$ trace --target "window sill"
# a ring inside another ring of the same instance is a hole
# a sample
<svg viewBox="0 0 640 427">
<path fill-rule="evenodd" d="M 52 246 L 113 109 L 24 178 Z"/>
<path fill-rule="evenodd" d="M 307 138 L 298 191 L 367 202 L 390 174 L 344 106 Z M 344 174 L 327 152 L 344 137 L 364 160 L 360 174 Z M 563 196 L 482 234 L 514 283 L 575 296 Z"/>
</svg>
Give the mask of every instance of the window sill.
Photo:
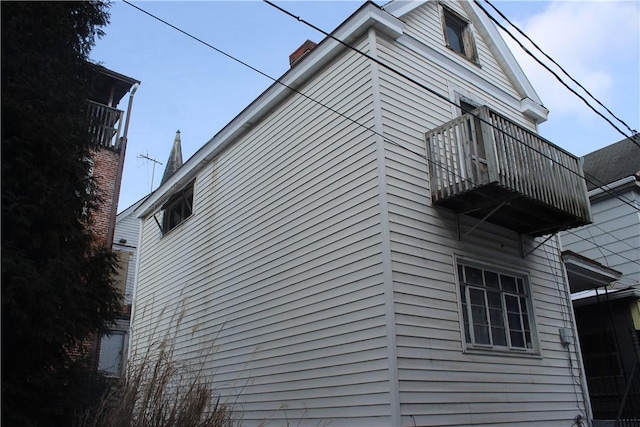
<svg viewBox="0 0 640 427">
<path fill-rule="evenodd" d="M 466 61 L 470 63 L 479 68 L 483 68 L 482 67 L 477 57 L 473 57 L 473 58 L 470 57 L 465 54 L 459 52 L 448 45 L 446 45 L 447 49 L 451 51 L 453 53 L 458 57 L 462 58 Z"/>
<path fill-rule="evenodd" d="M 464 354 L 477 355 L 505 357 L 525 358 L 536 359 L 543 359 L 539 351 L 527 350 L 517 351 L 519 350 L 505 350 L 488 348 L 480 347 L 466 347 L 462 349 Z"/>
<path fill-rule="evenodd" d="M 166 232 L 163 232 L 161 238 L 165 238 L 163 237 L 170 235 L 176 231 L 177 230 L 179 230 L 183 228 L 185 223 L 187 223 L 193 216 L 194 218 L 193 212 L 191 215 L 184 219 L 184 220 L 174 227 Z"/>
</svg>

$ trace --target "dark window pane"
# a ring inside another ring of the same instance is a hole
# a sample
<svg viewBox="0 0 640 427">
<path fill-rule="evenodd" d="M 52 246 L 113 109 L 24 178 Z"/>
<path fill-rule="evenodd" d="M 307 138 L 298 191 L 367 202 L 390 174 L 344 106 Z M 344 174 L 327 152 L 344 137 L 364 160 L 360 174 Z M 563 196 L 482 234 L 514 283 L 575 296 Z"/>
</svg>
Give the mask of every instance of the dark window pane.
<svg viewBox="0 0 640 427">
<path fill-rule="evenodd" d="M 522 331 L 521 319 L 519 314 L 509 313 L 508 315 L 509 329 L 512 331 Z"/>
<path fill-rule="evenodd" d="M 507 346 L 506 332 L 504 328 L 502 328 L 492 327 L 491 330 L 492 334 L 493 344 L 499 346 Z"/>
<path fill-rule="evenodd" d="M 486 311 L 485 307 L 479 306 L 472 306 L 472 312 L 473 322 L 479 324 L 488 325 Z"/>
<path fill-rule="evenodd" d="M 500 275 L 501 280 L 502 288 L 504 291 L 513 292 L 517 292 L 516 283 L 515 278 L 510 276 L 502 275 Z"/>
<path fill-rule="evenodd" d="M 489 327 L 483 324 L 482 325 L 474 324 L 475 343 L 480 344 L 490 344 L 489 333 Z"/>
<path fill-rule="evenodd" d="M 521 294 L 525 294 L 524 285 L 523 281 L 521 278 L 517 278 L 517 292 Z"/>
<path fill-rule="evenodd" d="M 487 294 L 488 299 L 489 307 L 502 310 L 502 301 L 501 294 L 498 292 L 494 292 L 488 291 Z"/>
<path fill-rule="evenodd" d="M 525 348 L 523 335 L 521 332 L 517 331 L 511 331 L 510 334 L 511 341 L 511 345 L 514 347 L 521 348 Z"/>
<path fill-rule="evenodd" d="M 475 268 L 467 266 L 465 267 L 466 281 L 468 284 L 483 285 L 482 270 Z"/>
<path fill-rule="evenodd" d="M 485 283 L 487 287 L 494 288 L 498 289 L 499 287 L 498 274 L 493 272 L 485 271 L 484 274 L 485 279 Z"/>
<path fill-rule="evenodd" d="M 447 36 L 449 45 L 453 50 L 462 54 L 465 54 L 463 40 L 463 28 L 462 28 L 447 20 L 446 25 Z"/>
<path fill-rule="evenodd" d="M 500 327 L 504 327 L 504 319 L 502 311 L 493 309 L 490 309 L 490 317 L 491 325 L 493 326 Z"/>
<path fill-rule="evenodd" d="M 520 313 L 520 310 L 517 297 L 510 295 L 505 295 L 505 298 L 506 308 L 508 312 L 519 313 Z"/>
</svg>

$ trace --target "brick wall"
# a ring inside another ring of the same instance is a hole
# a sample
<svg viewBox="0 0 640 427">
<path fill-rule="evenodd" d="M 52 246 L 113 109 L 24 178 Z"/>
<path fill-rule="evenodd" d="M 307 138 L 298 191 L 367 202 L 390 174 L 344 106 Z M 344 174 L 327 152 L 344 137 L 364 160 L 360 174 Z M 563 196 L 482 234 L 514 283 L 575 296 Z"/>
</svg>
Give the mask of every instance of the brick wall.
<svg viewBox="0 0 640 427">
<path fill-rule="evenodd" d="M 117 210 L 117 204 L 119 196 L 121 177 L 118 176 L 118 171 L 120 154 L 116 151 L 105 148 L 95 150 L 92 156 L 93 162 L 93 176 L 96 184 L 100 202 L 92 217 L 91 229 L 96 239 L 95 244 L 99 246 L 111 248 Z M 98 369 L 101 339 L 92 333 L 88 338 L 69 351 L 72 357 L 89 357 L 88 362 L 94 370 Z"/>
<path fill-rule="evenodd" d="M 117 212 L 117 204 L 120 182 L 118 175 L 118 166 L 120 154 L 118 152 L 108 149 L 99 149 L 94 153 L 93 160 L 94 158 L 93 174 L 101 201 L 97 210 L 93 215 L 92 230 L 96 238 L 96 243 L 101 246 L 111 247 L 113 233 L 113 229 L 115 225 L 115 216 Z"/>
</svg>

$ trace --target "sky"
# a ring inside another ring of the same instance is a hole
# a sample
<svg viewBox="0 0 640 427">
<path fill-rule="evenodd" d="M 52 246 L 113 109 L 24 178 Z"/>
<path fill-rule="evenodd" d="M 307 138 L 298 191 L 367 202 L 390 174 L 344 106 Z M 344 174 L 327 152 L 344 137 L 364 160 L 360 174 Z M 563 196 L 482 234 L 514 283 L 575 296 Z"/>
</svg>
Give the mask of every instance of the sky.
<svg viewBox="0 0 640 427">
<path fill-rule="evenodd" d="M 121 1 L 115 1 L 110 8 L 111 22 L 104 30 L 106 35 L 98 40 L 90 55 L 91 59 L 115 71 L 142 81 L 133 101 L 124 173 L 119 204 L 120 212 L 158 187 L 177 129 L 181 132 L 182 150 L 185 161 L 274 82 L 270 79 L 194 40 Z M 640 129 L 640 1 L 623 1 L 507 1 L 493 0 L 493 4 L 631 129 Z M 289 67 L 288 56 L 307 39 L 320 43 L 323 35 L 261 1 L 138 1 L 134 4 L 277 80 Z M 505 39 L 550 114 L 548 120 L 539 127 L 540 135 L 579 157 L 620 140 L 625 137 L 561 85 L 505 35 Z M 280 1 L 275 3 L 328 32 L 334 29 L 360 7 L 362 1 Z M 631 133 L 614 118 L 610 118 L 626 135 Z M 128 95 L 121 101 L 120 108 L 125 110 L 128 100 Z M 140 156 L 156 159 L 161 166 Z M 386 1 L 375 1 L 383 6 Z"/>
</svg>

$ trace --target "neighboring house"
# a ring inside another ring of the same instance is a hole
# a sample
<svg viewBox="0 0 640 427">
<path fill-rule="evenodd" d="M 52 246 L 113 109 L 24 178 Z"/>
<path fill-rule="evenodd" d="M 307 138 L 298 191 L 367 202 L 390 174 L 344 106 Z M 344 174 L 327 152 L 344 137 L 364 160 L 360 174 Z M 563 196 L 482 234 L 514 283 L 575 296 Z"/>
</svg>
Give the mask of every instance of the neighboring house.
<svg viewBox="0 0 640 427">
<path fill-rule="evenodd" d="M 135 214 L 135 210 L 145 201 L 148 195 L 141 199 L 117 215 L 113 245 L 113 249 L 119 254 L 121 262 L 119 282 L 124 296 L 125 308 L 118 318 L 110 334 L 103 336 L 101 341 L 99 369 L 110 376 L 117 377 L 122 374 L 128 354 L 128 343 L 130 332 L 131 311 L 138 255 L 137 247 L 140 236 L 140 221 Z M 183 165 L 180 131 L 177 131 L 169 158 L 161 181 L 161 185 Z"/>
<path fill-rule="evenodd" d="M 110 334 L 103 336 L 101 341 L 99 365 L 99 370 L 111 377 L 121 376 L 126 358 L 129 334 L 130 320 L 137 259 L 137 247 L 140 230 L 140 220 L 133 215 L 136 208 L 144 201 L 145 197 L 118 214 L 116 219 L 113 246 L 113 250 L 117 252 L 120 261 L 119 276 L 117 282 L 124 296 L 124 306 L 122 311 L 117 317 L 116 322 Z"/>
<path fill-rule="evenodd" d="M 140 82 L 134 79 L 97 65 L 98 72 L 94 86 L 94 92 L 89 102 L 88 114 L 91 120 L 91 132 L 96 148 L 92 154 L 92 172 L 100 199 L 100 203 L 92 218 L 92 229 L 98 245 L 111 248 L 116 226 L 116 218 L 127 143 L 127 134 L 133 98 L 135 92 Z M 119 332 L 123 323 L 119 320 L 114 327 L 114 334 L 92 338 L 91 347 L 93 367 L 115 376 L 115 369 L 112 360 L 115 356 L 111 352 L 113 342 L 121 340 Z M 122 253 L 120 259 L 118 276 L 116 281 L 124 293 L 127 272 L 128 254 Z M 126 93 L 130 93 L 128 105 L 126 112 L 117 108 Z M 129 317 L 131 300 L 127 301 L 119 317 Z"/>
<path fill-rule="evenodd" d="M 601 265 L 601 269 L 615 270 L 617 274 L 604 281 L 583 285 L 575 289 L 572 297 L 595 420 L 634 420 L 635 424 L 626 423 L 621 425 L 640 425 L 640 146 L 640 139 L 636 134 L 636 141 L 625 139 L 584 156 L 584 171 L 587 182 L 593 217 L 593 224 L 561 234 L 563 248 L 592 260 Z M 592 272 L 585 272 L 584 277 L 592 276 Z"/>
<path fill-rule="evenodd" d="M 575 341 L 573 315 L 556 232 L 590 222 L 589 206 L 579 160 L 535 134 L 548 113 L 498 33 L 473 2 L 396 1 L 382 8 L 367 2 L 332 34 L 376 59 L 376 63 L 331 38 L 303 49 L 286 74 L 245 109 L 148 197 L 135 212 L 141 219 L 141 240 L 133 314 L 132 351 L 144 353 L 165 337 L 173 339 L 173 356 L 196 369 L 242 415 L 243 425 L 358 426 L 496 425 L 575 426 L 591 418 L 582 367 Z M 386 65 L 412 78 L 412 82 L 387 69 Z"/>
</svg>

